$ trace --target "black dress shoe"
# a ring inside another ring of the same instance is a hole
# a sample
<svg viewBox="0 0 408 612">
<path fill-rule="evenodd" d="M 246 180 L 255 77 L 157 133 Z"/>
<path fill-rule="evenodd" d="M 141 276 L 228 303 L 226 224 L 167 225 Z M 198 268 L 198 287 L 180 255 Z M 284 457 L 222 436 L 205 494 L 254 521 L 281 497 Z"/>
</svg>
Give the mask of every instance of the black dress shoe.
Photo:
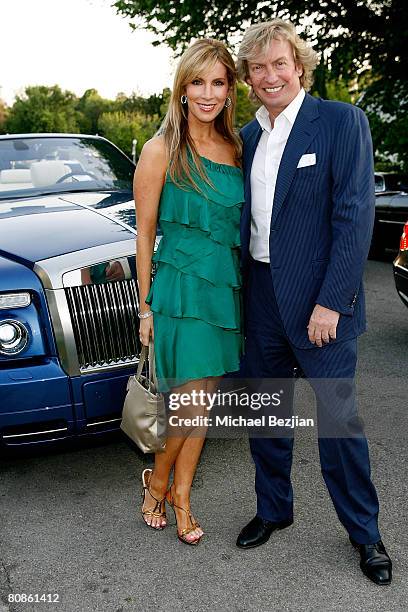
<svg viewBox="0 0 408 612">
<path fill-rule="evenodd" d="M 287 521 L 277 522 L 273 522 L 265 520 L 258 516 L 255 516 L 242 530 L 239 535 L 236 544 L 240 548 L 246 549 L 256 547 L 261 545 L 268 541 L 273 531 L 286 528 L 293 523 L 293 519 L 288 519 Z"/>
<path fill-rule="evenodd" d="M 381 540 L 373 544 L 359 544 L 350 537 L 350 540 L 353 546 L 359 551 L 361 560 L 360 565 L 362 571 L 368 578 L 377 584 L 382 585 L 387 585 L 391 583 L 392 579 L 392 563 Z"/>
</svg>

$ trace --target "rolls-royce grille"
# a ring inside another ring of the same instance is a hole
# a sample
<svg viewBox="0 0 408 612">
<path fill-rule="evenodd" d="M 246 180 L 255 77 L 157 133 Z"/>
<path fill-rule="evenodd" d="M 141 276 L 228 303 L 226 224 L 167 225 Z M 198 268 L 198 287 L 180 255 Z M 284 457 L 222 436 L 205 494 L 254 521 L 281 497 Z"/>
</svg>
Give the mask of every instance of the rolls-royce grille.
<svg viewBox="0 0 408 612">
<path fill-rule="evenodd" d="M 67 288 L 65 290 L 71 317 L 78 354 L 78 358 L 81 371 L 117 366 L 135 362 L 140 351 L 139 336 L 139 326 L 137 314 L 139 304 L 136 284 L 133 279 L 102 284 L 87 285 Z"/>
</svg>

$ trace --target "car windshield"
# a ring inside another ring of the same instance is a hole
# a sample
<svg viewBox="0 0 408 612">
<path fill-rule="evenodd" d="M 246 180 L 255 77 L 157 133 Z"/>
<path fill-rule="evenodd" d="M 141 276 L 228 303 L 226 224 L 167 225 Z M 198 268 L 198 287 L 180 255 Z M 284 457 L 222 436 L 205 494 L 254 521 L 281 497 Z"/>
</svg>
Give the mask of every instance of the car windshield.
<svg viewBox="0 0 408 612">
<path fill-rule="evenodd" d="M 131 191 L 134 167 L 131 161 L 119 150 L 105 139 L 87 137 L 37 137 L 15 138 L 11 137 L 6 139 L 0 137 L 0 199 L 23 197 L 48 193 L 61 193 L 69 191 L 126 190 Z"/>
</svg>

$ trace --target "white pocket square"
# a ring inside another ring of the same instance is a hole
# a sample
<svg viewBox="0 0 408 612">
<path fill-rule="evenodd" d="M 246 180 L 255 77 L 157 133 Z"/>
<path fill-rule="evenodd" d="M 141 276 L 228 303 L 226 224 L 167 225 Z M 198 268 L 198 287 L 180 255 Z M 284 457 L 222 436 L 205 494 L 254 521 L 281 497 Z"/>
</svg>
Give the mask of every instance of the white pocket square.
<svg viewBox="0 0 408 612">
<path fill-rule="evenodd" d="M 297 168 L 300 168 L 308 166 L 315 165 L 316 163 L 316 156 L 315 152 L 310 154 L 305 154 L 301 157 L 297 166 Z"/>
</svg>

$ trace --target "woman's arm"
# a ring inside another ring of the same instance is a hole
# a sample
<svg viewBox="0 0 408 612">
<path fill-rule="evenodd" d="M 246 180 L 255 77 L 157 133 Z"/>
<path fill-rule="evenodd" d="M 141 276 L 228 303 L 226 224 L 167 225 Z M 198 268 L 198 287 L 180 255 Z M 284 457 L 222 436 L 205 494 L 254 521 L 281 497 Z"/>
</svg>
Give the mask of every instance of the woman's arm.
<svg viewBox="0 0 408 612">
<path fill-rule="evenodd" d="M 163 138 L 156 137 L 146 143 L 141 153 L 134 176 L 134 195 L 136 210 L 136 225 L 137 229 L 136 248 L 136 261 L 140 303 L 140 311 L 144 313 L 149 311 L 149 307 L 145 302 L 151 283 L 151 276 L 152 258 L 156 234 L 158 211 L 161 192 L 164 184 L 167 166 L 167 158 Z M 140 335 L 142 344 L 148 345 L 150 335 L 153 335 L 152 317 L 140 320 Z"/>
</svg>

